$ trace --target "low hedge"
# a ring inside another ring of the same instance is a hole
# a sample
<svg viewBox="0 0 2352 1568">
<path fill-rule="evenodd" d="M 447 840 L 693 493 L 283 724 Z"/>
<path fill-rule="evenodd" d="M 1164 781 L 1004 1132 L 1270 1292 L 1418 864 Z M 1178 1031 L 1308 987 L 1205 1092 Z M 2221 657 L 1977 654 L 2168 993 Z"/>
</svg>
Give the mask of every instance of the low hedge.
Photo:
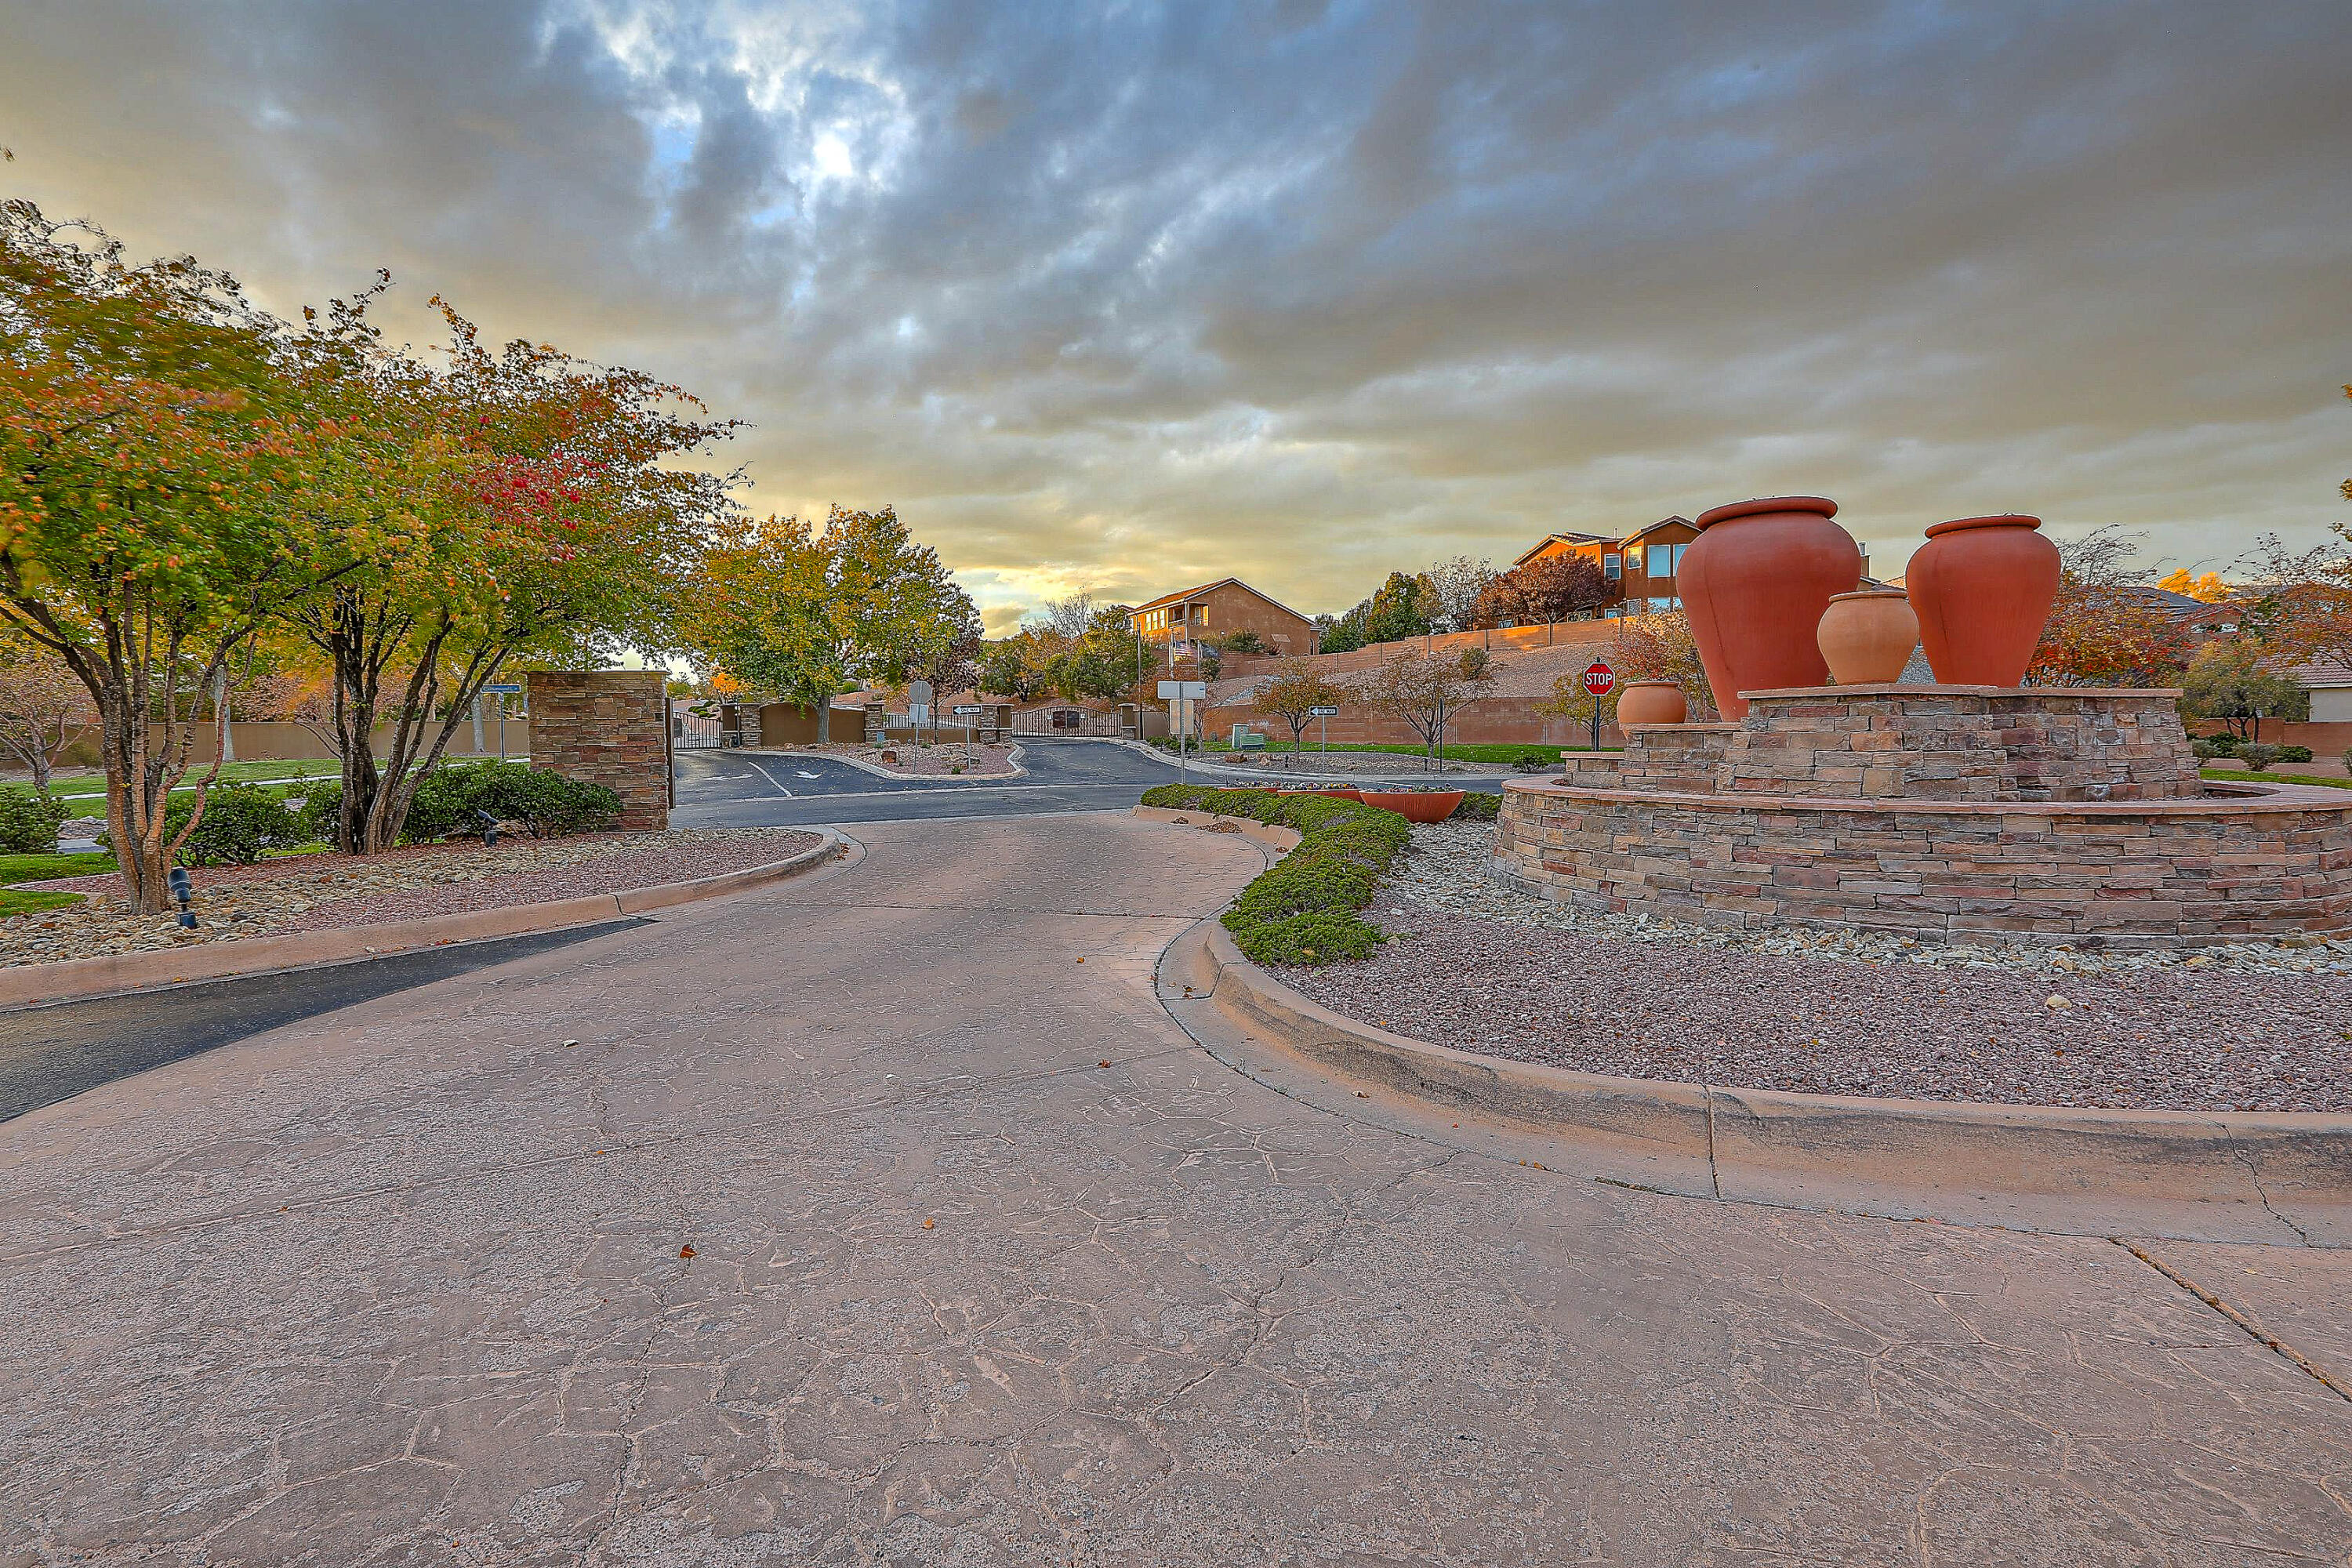
<svg viewBox="0 0 2352 1568">
<path fill-rule="evenodd" d="M 14 854 L 49 854 L 57 851 L 60 827 L 70 813 L 65 801 L 48 794 L 37 794 L 11 786 L 0 786 L 0 852 Z"/>
<path fill-rule="evenodd" d="M 1381 878 L 1411 839 L 1410 825 L 1399 814 L 1350 801 L 1318 795 L 1283 795 L 1264 790 L 1166 784 L 1142 795 L 1144 805 L 1243 817 L 1293 828 L 1301 834 L 1301 844 L 1245 888 L 1222 919 L 1239 950 L 1255 963 L 1317 965 L 1368 956 L 1385 937 L 1354 912 L 1370 904 Z"/>
</svg>

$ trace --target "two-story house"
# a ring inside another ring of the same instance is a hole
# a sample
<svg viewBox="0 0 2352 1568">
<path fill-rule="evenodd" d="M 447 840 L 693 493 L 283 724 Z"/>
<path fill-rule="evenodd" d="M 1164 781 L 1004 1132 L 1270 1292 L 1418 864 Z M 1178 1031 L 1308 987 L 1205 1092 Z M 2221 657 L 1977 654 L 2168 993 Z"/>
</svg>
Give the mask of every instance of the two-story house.
<svg viewBox="0 0 2352 1568">
<path fill-rule="evenodd" d="M 1678 515 L 1664 518 L 1617 538 L 1578 532 L 1553 533 L 1513 562 L 1516 567 L 1560 554 L 1580 554 L 1593 562 L 1612 595 L 1598 613 L 1607 616 L 1682 607 L 1675 575 L 1683 554 L 1700 531 L 1691 521 Z M 1865 554 L 1862 571 L 1866 576 L 1869 564 Z"/>
<path fill-rule="evenodd" d="M 1306 654 L 1315 652 L 1317 638 L 1312 620 L 1234 577 L 1229 577 L 1151 600 L 1130 612 L 1128 625 L 1149 643 L 1168 645 L 1171 657 L 1180 658 L 1196 655 L 1202 644 L 1221 643 L 1240 632 L 1252 631 L 1267 651 L 1284 654 Z"/>
</svg>

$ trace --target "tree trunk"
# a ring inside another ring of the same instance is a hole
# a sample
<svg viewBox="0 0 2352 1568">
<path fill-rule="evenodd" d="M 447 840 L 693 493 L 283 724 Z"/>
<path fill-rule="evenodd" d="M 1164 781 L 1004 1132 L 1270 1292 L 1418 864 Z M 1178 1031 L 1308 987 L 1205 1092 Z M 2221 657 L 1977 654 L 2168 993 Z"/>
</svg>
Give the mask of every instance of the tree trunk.
<svg viewBox="0 0 2352 1568">
<path fill-rule="evenodd" d="M 830 743 L 830 714 L 832 707 L 829 697 L 820 698 L 817 706 L 817 743 L 823 745 Z"/>
</svg>

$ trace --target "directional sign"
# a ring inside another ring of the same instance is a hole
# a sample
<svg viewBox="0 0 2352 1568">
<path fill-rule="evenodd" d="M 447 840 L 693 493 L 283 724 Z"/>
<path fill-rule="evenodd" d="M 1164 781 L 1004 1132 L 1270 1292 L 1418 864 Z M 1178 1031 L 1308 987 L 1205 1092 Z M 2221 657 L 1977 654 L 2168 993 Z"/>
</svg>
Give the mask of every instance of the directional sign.
<svg viewBox="0 0 2352 1568">
<path fill-rule="evenodd" d="M 1605 662 L 1596 660 L 1583 671 L 1581 680 L 1584 689 L 1596 698 L 1607 695 L 1616 685 L 1616 678 L 1612 667 Z"/>
<path fill-rule="evenodd" d="M 1158 694 L 1161 699 L 1173 700 L 1197 700 L 1205 699 L 1207 692 L 1207 682 L 1194 680 L 1162 680 L 1158 683 Z"/>
<path fill-rule="evenodd" d="M 1335 706 L 1318 706 L 1308 709 L 1309 717 L 1327 718 L 1339 716 L 1340 709 Z"/>
<path fill-rule="evenodd" d="M 958 717 L 971 717 L 982 715 L 986 710 L 983 706 L 976 704 L 958 704 L 951 707 L 951 715 Z"/>
<path fill-rule="evenodd" d="M 521 683 L 501 682 L 487 684 L 481 689 L 485 693 L 507 695 L 520 694 L 525 689 Z"/>
</svg>

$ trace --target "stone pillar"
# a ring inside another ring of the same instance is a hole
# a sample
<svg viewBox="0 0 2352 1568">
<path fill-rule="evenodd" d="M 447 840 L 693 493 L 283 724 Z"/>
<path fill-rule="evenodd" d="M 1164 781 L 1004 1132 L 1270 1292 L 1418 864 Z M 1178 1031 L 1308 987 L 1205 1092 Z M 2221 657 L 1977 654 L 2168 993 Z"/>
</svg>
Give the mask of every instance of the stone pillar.
<svg viewBox="0 0 2352 1568">
<path fill-rule="evenodd" d="M 532 721 L 532 764 L 614 789 L 622 800 L 621 827 L 630 830 L 665 829 L 673 796 L 666 678 L 662 672 L 610 670 L 587 672 L 530 672 L 526 675 L 527 702 Z"/>
</svg>

